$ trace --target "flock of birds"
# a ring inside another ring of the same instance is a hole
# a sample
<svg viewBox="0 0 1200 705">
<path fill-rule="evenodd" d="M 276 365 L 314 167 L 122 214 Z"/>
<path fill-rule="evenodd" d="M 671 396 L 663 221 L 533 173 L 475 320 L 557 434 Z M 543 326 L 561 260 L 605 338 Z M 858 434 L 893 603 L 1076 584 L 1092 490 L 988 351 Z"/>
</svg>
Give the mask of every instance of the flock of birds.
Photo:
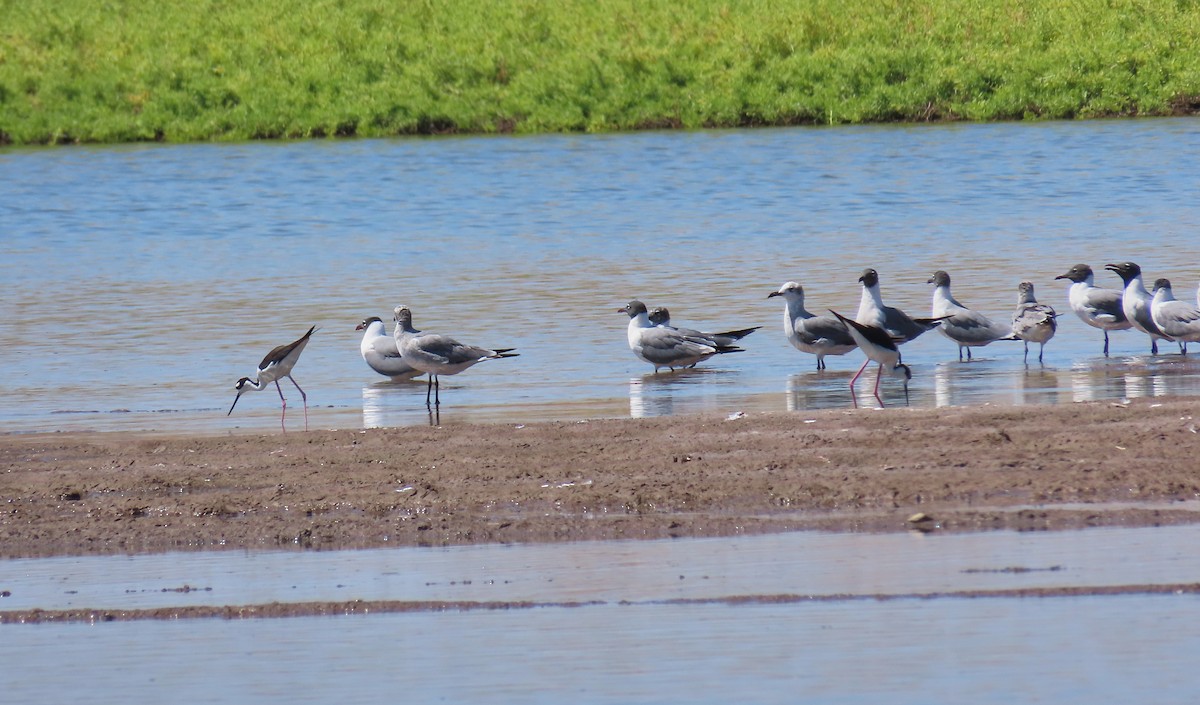
<svg viewBox="0 0 1200 705">
<path fill-rule="evenodd" d="M 767 295 L 784 299 L 784 333 L 793 347 L 815 356 L 818 370 L 825 369 L 824 357 L 861 349 L 867 358 L 850 381 L 852 401 L 854 385 L 871 362 L 879 364 L 873 394 L 882 407 L 879 386 L 884 372 L 903 378 L 906 398 L 912 370 L 902 362 L 900 346 L 935 328 L 959 346 L 959 360 L 972 360 L 971 349 L 1002 340 L 1024 340 L 1026 363 L 1031 342 L 1039 344 L 1038 360 L 1042 363 L 1045 344 L 1056 334 L 1058 316 L 1053 307 L 1037 302 L 1032 282 L 1019 283 L 1017 306 L 1009 323 L 994 321 L 962 304 L 952 296 L 950 274 L 939 269 L 927 281 L 934 286 L 931 317 L 913 317 L 883 302 L 877 271 L 867 268 L 857 280 L 863 285 L 859 308 L 853 319 L 830 309 L 830 315 L 817 315 L 806 309 L 804 288 L 792 280 Z M 1200 288 L 1195 306 L 1175 299 L 1169 279 L 1156 279 L 1153 294 L 1145 289 L 1140 267 L 1132 262 L 1104 265 L 1123 279 L 1121 290 L 1096 287 L 1092 267 L 1079 263 L 1055 279 L 1069 279 L 1068 305 L 1083 322 L 1104 332 L 1104 356 L 1109 354 L 1109 331 L 1133 328 L 1150 336 L 1152 354 L 1158 354 L 1158 340 L 1177 342 L 1183 354 L 1188 342 L 1200 341 Z M 463 344 L 452 338 L 414 329 L 411 309 L 401 305 L 394 310 L 395 329 L 389 336 L 381 317 L 366 318 L 356 328 L 364 332 L 359 349 L 363 359 L 373 371 L 398 381 L 428 374 L 426 406 L 440 405 L 438 376 L 457 374 L 483 361 L 518 356 L 512 348 L 492 349 Z M 736 344 L 761 326 L 715 333 L 672 326 L 667 308 L 650 309 L 635 299 L 617 311 L 628 315 L 627 339 L 632 353 L 658 370 L 688 368 L 717 355 L 744 351 Z M 231 414 L 242 394 L 263 389 L 274 382 L 282 403 L 281 426 L 285 420 L 287 404 L 278 380 L 287 377 L 301 393 L 308 430 L 306 395 L 290 373 L 317 327 L 313 326 L 298 340 L 272 349 L 258 366 L 255 378 L 243 377 L 236 384 L 237 395 L 227 415 Z"/>
</svg>

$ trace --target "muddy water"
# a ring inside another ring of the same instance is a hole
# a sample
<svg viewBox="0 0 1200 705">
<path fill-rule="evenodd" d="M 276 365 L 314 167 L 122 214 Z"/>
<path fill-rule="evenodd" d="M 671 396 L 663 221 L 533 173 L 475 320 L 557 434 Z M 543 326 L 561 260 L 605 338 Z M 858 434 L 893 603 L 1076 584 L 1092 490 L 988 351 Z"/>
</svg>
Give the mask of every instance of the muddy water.
<svg viewBox="0 0 1200 705">
<path fill-rule="evenodd" d="M 162 698 L 192 702 L 431 702 L 658 703 L 681 702 L 1030 702 L 1193 702 L 1200 689 L 1194 670 L 1200 602 L 1194 595 L 1144 595 L 1026 598 L 912 598 L 912 593 L 1064 586 L 1158 585 L 1200 580 L 1194 549 L 1200 527 L 954 535 L 834 535 L 806 533 L 713 540 L 602 542 L 549 546 L 500 546 L 323 553 L 218 553 L 115 559 L 45 559 L 2 562 L 0 580 L 12 593 L 2 607 L 147 606 L 343 599 L 597 601 L 586 606 L 257 620 L 11 625 L 0 628 L 0 687 L 17 702 Z M 741 602 L 738 597 L 780 594 L 841 598 L 771 604 Z M 678 598 L 713 599 L 698 605 L 666 602 Z M 862 595 L 910 595 L 896 599 L 854 599 Z"/>
<path fill-rule="evenodd" d="M 1148 280 L 1171 277 L 1180 300 L 1194 297 L 1200 259 L 1200 175 L 1185 156 L 1200 151 L 1200 121 L 1175 119 L 1028 124 L 821 128 L 614 135 L 429 139 L 0 150 L 0 371 L 0 430 L 17 431 L 66 429 L 267 430 L 280 427 L 275 388 L 244 399 L 228 418 L 234 383 L 270 350 L 316 324 L 321 327 L 295 371 L 309 397 L 311 422 L 324 428 L 428 423 L 422 382 L 391 384 L 360 360 L 355 325 L 367 315 L 386 317 L 399 302 L 413 306 L 417 326 L 489 346 L 518 347 L 522 357 L 484 364 L 443 382 L 441 423 L 842 407 L 851 402 L 846 384 L 862 360 L 858 353 L 831 359 L 826 374 L 787 344 L 780 329 L 780 306 L 765 295 L 790 278 L 806 285 L 811 310 L 857 308 L 861 268 L 878 268 L 886 300 L 915 314 L 929 310 L 928 275 L 938 267 L 950 271 L 958 299 L 999 319 L 1010 315 L 1021 279 L 1033 281 L 1042 300 L 1066 310 L 1065 286 L 1052 278 L 1080 260 L 1093 264 L 1103 285 L 1118 283 L 1101 265 L 1126 258 L 1141 262 Z M 906 346 L 904 359 L 914 367 L 911 404 L 1051 403 L 1200 392 L 1200 366 L 1175 354 L 1151 358 L 1145 335 L 1115 333 L 1112 358 L 1101 357 L 1101 336 L 1067 313 L 1042 365 L 1024 365 L 1019 343 L 993 344 L 976 363 L 960 365 L 951 342 L 934 333 Z M 627 350 L 620 306 L 633 297 L 671 308 L 676 322 L 707 328 L 765 326 L 745 341 L 746 353 L 720 356 L 693 373 L 655 376 Z M 290 429 L 303 426 L 298 394 L 286 380 Z M 884 383 L 886 402 L 903 403 L 900 388 Z"/>
</svg>

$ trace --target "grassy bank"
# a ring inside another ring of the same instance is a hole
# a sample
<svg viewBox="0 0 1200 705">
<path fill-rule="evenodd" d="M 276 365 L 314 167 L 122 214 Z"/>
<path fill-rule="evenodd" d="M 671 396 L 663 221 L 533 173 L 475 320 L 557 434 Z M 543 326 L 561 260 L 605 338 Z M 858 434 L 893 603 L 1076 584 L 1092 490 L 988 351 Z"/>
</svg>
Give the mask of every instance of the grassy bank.
<svg viewBox="0 0 1200 705">
<path fill-rule="evenodd" d="M 320 0 L 292 3 L 275 0 L 0 0 L 0 140 L 13 143 L 191 140 L 461 132 L 605 131 L 665 126 L 687 127 L 946 119 L 982 120 L 1160 114 L 1193 111 L 1200 103 L 1200 4 L 1191 0 L 749 0 L 593 0 L 586 2 L 443 0 L 434 1 Z"/>
</svg>

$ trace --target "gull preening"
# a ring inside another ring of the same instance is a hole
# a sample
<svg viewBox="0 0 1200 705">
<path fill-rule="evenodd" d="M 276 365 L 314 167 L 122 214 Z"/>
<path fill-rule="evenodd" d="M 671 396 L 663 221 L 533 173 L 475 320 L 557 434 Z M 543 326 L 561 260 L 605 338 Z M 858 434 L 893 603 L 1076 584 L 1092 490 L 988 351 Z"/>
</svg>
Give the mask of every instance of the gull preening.
<svg viewBox="0 0 1200 705">
<path fill-rule="evenodd" d="M 1012 334 L 1024 342 L 1024 359 L 1027 363 L 1029 342 L 1039 343 L 1038 361 L 1043 362 L 1044 345 L 1055 335 L 1057 327 L 1057 314 L 1051 306 L 1037 302 L 1033 282 L 1024 281 L 1018 285 L 1018 304 L 1012 318 Z"/>
<path fill-rule="evenodd" d="M 1173 340 L 1161 331 L 1153 320 L 1151 311 L 1152 295 L 1145 289 L 1140 266 L 1132 262 L 1105 265 L 1105 269 L 1112 271 L 1120 276 L 1125 284 L 1122 296 L 1122 306 L 1124 314 L 1134 328 L 1151 336 L 1151 352 L 1154 356 L 1158 353 L 1157 340 L 1161 338 L 1169 341 Z"/>
<path fill-rule="evenodd" d="M 685 336 L 696 338 L 701 338 L 715 345 L 728 347 L 736 345 L 738 341 L 762 327 L 759 326 L 716 333 L 708 333 L 689 328 L 673 326 L 671 322 L 671 316 L 669 310 L 665 307 L 657 307 L 649 311 L 648 317 L 650 322 L 655 325 L 673 329 Z"/>
<path fill-rule="evenodd" d="M 433 404 L 440 405 L 440 385 L 439 376 L 457 374 L 485 360 L 498 359 L 518 356 L 514 348 L 490 349 L 463 344 L 452 338 L 442 335 L 422 333 L 413 327 L 411 310 L 406 306 L 400 306 L 395 309 L 395 326 L 394 335 L 398 349 L 404 362 L 415 369 L 428 374 L 426 405 L 430 406 L 430 394 L 433 393 Z"/>
<path fill-rule="evenodd" d="M 302 336 L 294 342 L 274 348 L 266 355 L 257 367 L 256 378 L 242 377 L 236 384 L 237 394 L 226 416 L 231 414 L 241 396 L 248 391 L 260 391 L 269 383 L 274 382 L 281 400 L 281 426 L 286 433 L 285 421 L 287 404 L 278 380 L 285 377 L 291 380 L 301 394 L 304 407 L 305 430 L 308 430 L 306 394 L 292 376 L 291 372 L 316 328 L 315 324 Z"/>
<path fill-rule="evenodd" d="M 939 331 L 958 345 L 959 360 L 962 361 L 965 348 L 967 361 L 972 360 L 971 348 L 985 346 L 998 340 L 1015 339 L 1011 326 L 991 320 L 985 315 L 964 306 L 953 297 L 950 287 L 951 283 L 950 276 L 943 270 L 938 270 L 927 280 L 936 286 L 932 295 L 932 316 L 943 318 Z"/>
<path fill-rule="evenodd" d="M 1104 355 L 1109 356 L 1109 331 L 1124 330 L 1132 327 L 1124 311 L 1121 291 L 1097 287 L 1094 283 L 1094 272 L 1088 264 L 1076 264 L 1070 270 L 1054 279 L 1066 279 L 1072 282 L 1069 288 L 1068 298 L 1071 308 L 1082 321 L 1091 326 L 1104 332 Z"/>
<path fill-rule="evenodd" d="M 797 350 L 817 356 L 817 370 L 827 369 L 823 358 L 827 355 L 842 355 L 856 348 L 857 344 L 844 323 L 832 316 L 817 316 L 805 309 L 805 296 L 803 287 L 798 282 L 790 281 L 783 284 L 779 289 L 768 294 L 766 298 L 783 297 L 784 301 L 783 327 L 787 339 Z"/>
<path fill-rule="evenodd" d="M 908 400 L 908 382 L 912 377 L 910 368 L 901 362 L 901 357 L 896 340 L 885 330 L 876 326 L 862 324 L 843 316 L 830 309 L 831 314 L 844 324 L 859 348 L 862 349 L 867 358 L 850 382 L 852 400 L 857 408 L 857 401 L 854 391 L 854 384 L 871 361 L 879 363 L 874 390 L 874 395 L 881 407 L 884 405 L 878 391 L 881 378 L 885 368 L 891 373 L 903 377 L 906 404 Z"/>
<path fill-rule="evenodd" d="M 1176 300 L 1173 295 L 1171 283 L 1168 279 L 1160 278 L 1155 281 L 1151 310 L 1152 318 L 1159 329 L 1180 343 L 1181 353 L 1186 353 L 1186 342 L 1200 342 L 1200 308 L 1194 307 L 1189 303 Z"/>
<path fill-rule="evenodd" d="M 361 322 L 355 329 L 365 331 L 360 344 L 360 353 L 363 359 L 372 370 L 395 381 L 408 380 L 420 375 L 421 371 L 414 368 L 404 361 L 399 351 L 393 334 L 388 334 L 381 317 L 369 317 Z"/>
<path fill-rule="evenodd" d="M 941 319 L 937 317 L 929 318 L 913 318 L 897 308 L 885 305 L 882 300 L 878 274 L 876 270 L 867 268 L 857 280 L 862 283 L 862 291 L 859 308 L 855 318 L 857 323 L 884 329 L 898 345 L 912 340 L 939 325 Z"/>
<path fill-rule="evenodd" d="M 634 300 L 616 311 L 629 315 L 630 320 L 627 329 L 627 339 L 630 348 L 638 358 L 653 365 L 656 373 L 662 366 L 672 369 L 690 367 L 715 355 L 743 351 L 739 346 L 719 345 L 705 338 L 685 335 L 676 329 L 653 324 L 649 319 L 647 307 L 640 301 Z"/>
</svg>

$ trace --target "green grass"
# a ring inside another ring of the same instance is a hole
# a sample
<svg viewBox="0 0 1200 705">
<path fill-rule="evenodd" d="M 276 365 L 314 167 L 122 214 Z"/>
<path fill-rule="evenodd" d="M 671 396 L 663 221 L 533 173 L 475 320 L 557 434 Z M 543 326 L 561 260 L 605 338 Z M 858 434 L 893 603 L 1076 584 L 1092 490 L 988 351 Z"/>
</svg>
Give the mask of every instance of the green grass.
<svg viewBox="0 0 1200 705">
<path fill-rule="evenodd" d="M 593 0 L 582 2 L 539 0 L 232 0 L 0 0 L 0 142 L 25 143 L 227 140 L 263 138 L 479 132 L 603 131 L 667 127 L 705 127 L 894 121 L 1047 119 L 1193 112 L 1200 104 L 1200 8 L 1195 0 L 725 0 Z"/>
</svg>

